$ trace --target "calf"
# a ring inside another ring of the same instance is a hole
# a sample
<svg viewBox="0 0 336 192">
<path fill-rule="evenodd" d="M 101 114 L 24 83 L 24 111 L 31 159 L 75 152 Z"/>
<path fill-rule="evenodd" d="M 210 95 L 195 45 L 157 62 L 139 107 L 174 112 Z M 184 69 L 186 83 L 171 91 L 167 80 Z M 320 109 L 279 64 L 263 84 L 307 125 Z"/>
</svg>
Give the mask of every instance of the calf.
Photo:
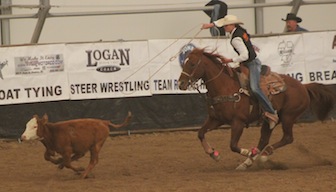
<svg viewBox="0 0 336 192">
<path fill-rule="evenodd" d="M 45 160 L 49 161 L 59 166 L 60 170 L 64 167 L 70 168 L 78 174 L 82 172 L 81 178 L 87 178 L 88 174 L 98 162 L 98 155 L 106 139 L 109 135 L 110 130 L 109 127 L 115 128 L 119 128 L 127 125 L 132 117 L 130 111 L 122 124 L 114 124 L 110 121 L 106 120 L 85 118 L 87 119 L 77 119 L 52 123 L 48 121 L 48 116 L 45 114 L 41 119 L 36 115 L 26 124 L 26 128 L 21 137 L 22 140 L 40 140 L 46 148 L 44 155 Z M 75 167 L 71 165 L 71 162 L 84 156 L 87 151 L 90 151 L 90 162 L 86 169 L 79 167 Z M 57 153 L 62 157 L 55 158 Z"/>
</svg>

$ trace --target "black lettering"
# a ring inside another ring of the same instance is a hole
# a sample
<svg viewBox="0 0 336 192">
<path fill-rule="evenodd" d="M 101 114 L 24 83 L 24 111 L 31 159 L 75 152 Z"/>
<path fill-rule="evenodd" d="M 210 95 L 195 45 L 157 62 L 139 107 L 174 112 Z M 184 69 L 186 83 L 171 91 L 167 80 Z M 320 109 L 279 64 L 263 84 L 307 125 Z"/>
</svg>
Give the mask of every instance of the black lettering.
<svg viewBox="0 0 336 192">
<path fill-rule="evenodd" d="M 289 76 L 296 79 L 301 82 L 303 81 L 303 77 L 302 73 L 298 72 L 300 73 L 296 73 L 286 74 Z"/>
<path fill-rule="evenodd" d="M 55 89 L 55 93 L 57 96 L 62 95 L 62 91 L 61 86 L 56 86 Z"/>
<path fill-rule="evenodd" d="M 125 65 L 125 61 L 128 66 L 130 62 L 129 57 L 130 59 L 129 54 L 130 49 L 124 49 L 126 50 L 119 49 L 121 59 L 120 64 L 121 65 Z"/>
<path fill-rule="evenodd" d="M 324 79 L 326 80 L 330 80 L 330 71 L 324 71 Z"/>
<path fill-rule="evenodd" d="M 322 76 L 322 72 L 316 72 L 316 80 L 318 81 L 322 81 L 323 80 Z"/>
<path fill-rule="evenodd" d="M 309 72 L 309 77 L 310 81 L 315 81 L 316 80 L 314 72 Z"/>
<path fill-rule="evenodd" d="M 112 53 L 111 59 L 113 60 L 118 59 L 119 59 L 119 58 L 118 54 L 116 50 L 113 50 Z"/>
<path fill-rule="evenodd" d="M 16 99 L 20 98 L 19 97 L 19 93 L 20 89 L 15 89 L 11 90 L 11 89 L 6 91 L 4 90 L 0 90 L 0 100 Z"/>
<path fill-rule="evenodd" d="M 97 62 L 93 63 L 92 62 L 92 50 L 87 50 L 89 51 L 86 51 L 88 58 L 88 62 L 87 67 L 93 67 L 97 66 Z"/>
<path fill-rule="evenodd" d="M 30 92 L 31 88 L 25 88 L 24 91 L 25 89 L 27 93 L 27 97 L 30 98 Z"/>
<path fill-rule="evenodd" d="M 88 63 L 87 62 L 87 67 L 96 67 L 99 60 L 103 59 L 106 60 L 119 60 L 120 58 L 120 64 L 121 66 L 128 65 L 130 64 L 130 60 L 129 53 L 130 49 L 122 49 L 114 50 L 116 49 L 110 50 L 106 49 L 102 51 L 98 50 L 86 50 Z"/>
<path fill-rule="evenodd" d="M 331 80 L 336 79 L 336 71 L 335 69 L 332 73 Z"/>
<path fill-rule="evenodd" d="M 109 50 L 105 50 L 107 49 L 103 50 L 103 53 L 102 54 L 104 59 L 106 60 L 110 60 L 111 58 L 110 59 L 110 54 Z"/>
<path fill-rule="evenodd" d="M 35 97 L 38 97 L 38 93 L 40 89 L 40 87 L 36 88 L 32 88 L 35 94 Z"/>
</svg>

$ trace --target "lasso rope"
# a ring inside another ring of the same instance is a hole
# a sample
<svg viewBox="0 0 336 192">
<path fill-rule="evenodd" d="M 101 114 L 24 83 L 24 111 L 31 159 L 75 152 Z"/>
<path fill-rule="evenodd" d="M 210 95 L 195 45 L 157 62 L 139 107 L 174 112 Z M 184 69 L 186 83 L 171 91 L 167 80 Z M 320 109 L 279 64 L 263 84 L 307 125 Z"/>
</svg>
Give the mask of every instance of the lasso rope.
<svg viewBox="0 0 336 192">
<path fill-rule="evenodd" d="M 178 41 L 184 37 L 193 30 L 197 27 L 199 27 L 199 25 L 197 25 L 189 30 L 188 32 L 184 33 L 184 34 L 169 45 L 155 56 L 152 58 L 141 67 L 140 69 L 136 70 L 124 79 L 122 82 L 124 82 L 129 78 L 138 72 L 142 67 L 146 66 L 150 63 L 156 58 L 173 45 Z M 151 75 L 149 77 L 147 80 L 148 81 L 164 67 L 170 62 L 174 60 L 181 52 L 181 50 L 178 52 L 173 56 L 166 62 L 157 70 Z M 188 42 L 189 43 L 193 41 L 199 34 L 202 30 L 201 28 Z M 134 90 L 133 92 L 127 94 L 132 94 L 136 91 Z M 122 93 L 126 95 L 126 94 L 123 90 Z"/>
</svg>

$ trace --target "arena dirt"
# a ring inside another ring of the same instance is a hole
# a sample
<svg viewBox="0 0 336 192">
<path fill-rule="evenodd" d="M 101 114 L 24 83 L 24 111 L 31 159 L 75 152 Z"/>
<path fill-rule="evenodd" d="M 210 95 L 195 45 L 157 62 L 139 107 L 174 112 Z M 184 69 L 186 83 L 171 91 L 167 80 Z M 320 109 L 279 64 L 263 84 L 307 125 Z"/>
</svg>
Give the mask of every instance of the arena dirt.
<svg viewBox="0 0 336 192">
<path fill-rule="evenodd" d="M 0 141 L 0 191 L 8 192 L 13 191 L 39 191 L 62 192 L 66 191 L 83 192 L 102 192 L 106 191 L 127 192 L 157 192 L 174 191 L 185 192 L 226 191 L 273 192 L 294 191 L 301 192 L 319 191 L 323 192 L 336 191 L 336 122 L 327 121 L 323 123 L 319 122 L 302 124 L 296 124 L 294 128 L 294 143 L 278 150 L 271 156 L 269 162 L 265 164 L 256 163 L 247 172 L 236 171 L 235 167 L 243 161 L 243 157 L 230 151 L 229 144 L 230 130 L 226 129 L 214 130 L 206 135 L 208 142 L 221 153 L 221 158 L 217 163 L 205 154 L 197 137 L 197 132 L 192 131 L 127 135 L 123 136 L 115 136 L 108 139 L 102 149 L 98 165 L 94 169 L 89 179 L 82 180 L 69 169 L 58 170 L 57 166 L 43 159 L 44 147 L 40 142 L 36 141 L 20 143 L 16 141 Z M 259 138 L 260 128 L 251 127 L 245 130 L 240 142 L 240 146 L 250 148 L 256 145 Z M 283 134 L 279 125 L 274 131 L 271 143 L 279 140 Z M 89 160 L 89 153 L 74 164 L 85 167 Z"/>
</svg>

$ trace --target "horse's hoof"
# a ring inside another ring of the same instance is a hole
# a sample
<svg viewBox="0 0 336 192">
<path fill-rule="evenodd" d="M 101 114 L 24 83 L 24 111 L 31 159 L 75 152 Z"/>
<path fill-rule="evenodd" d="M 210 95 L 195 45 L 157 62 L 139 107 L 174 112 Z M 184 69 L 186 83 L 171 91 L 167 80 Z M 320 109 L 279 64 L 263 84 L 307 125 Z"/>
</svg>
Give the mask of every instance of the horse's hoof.
<svg viewBox="0 0 336 192">
<path fill-rule="evenodd" d="M 246 164 L 243 163 L 241 164 L 237 167 L 236 166 L 236 170 L 240 171 L 244 171 L 248 169 L 246 168 L 248 168 Z"/>
<path fill-rule="evenodd" d="M 240 171 L 244 171 L 251 166 L 252 166 L 253 162 L 254 161 L 250 158 L 247 158 L 246 160 L 237 167 L 236 166 L 236 170 Z"/>
<path fill-rule="evenodd" d="M 218 151 L 214 150 L 211 154 L 210 152 L 210 157 L 216 161 L 219 161 L 220 157 L 220 155 Z"/>
<path fill-rule="evenodd" d="M 267 146 L 261 153 L 260 158 L 259 156 L 259 161 L 263 163 L 267 161 L 268 161 L 270 155 L 273 154 L 274 148 L 271 146 Z"/>
<path fill-rule="evenodd" d="M 268 155 L 260 155 L 259 160 L 260 162 L 264 163 L 268 161 Z"/>
</svg>

